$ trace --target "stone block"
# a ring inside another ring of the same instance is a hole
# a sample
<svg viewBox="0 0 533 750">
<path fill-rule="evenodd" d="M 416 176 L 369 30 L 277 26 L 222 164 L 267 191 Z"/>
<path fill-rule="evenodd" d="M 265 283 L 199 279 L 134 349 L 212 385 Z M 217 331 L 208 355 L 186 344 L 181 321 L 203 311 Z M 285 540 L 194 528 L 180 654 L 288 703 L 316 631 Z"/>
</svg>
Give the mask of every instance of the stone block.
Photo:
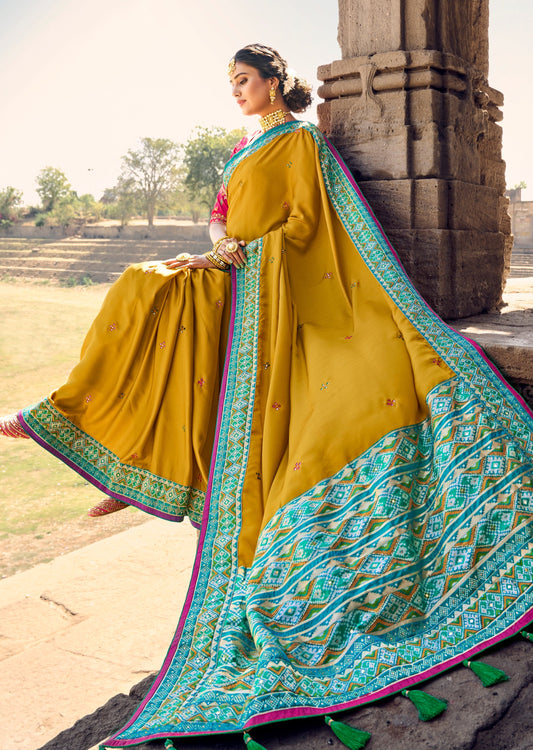
<svg viewBox="0 0 533 750">
<path fill-rule="evenodd" d="M 392 230 L 411 228 L 412 180 L 372 180 L 358 182 L 359 187 L 370 205 L 376 217 L 383 227 L 386 233 Z"/>
<path fill-rule="evenodd" d="M 456 180 L 449 183 L 449 209 L 448 228 L 458 230 L 476 230 L 489 233 L 497 233 L 499 229 L 499 193 L 492 188 Z"/>
<path fill-rule="evenodd" d="M 442 171 L 441 166 L 443 162 L 443 145 L 440 135 L 438 124 L 435 122 L 429 122 L 411 129 L 411 146 L 410 173 L 411 177 L 436 177 L 440 176 Z"/>
<path fill-rule="evenodd" d="M 388 235 L 404 267 L 420 294 L 441 317 L 452 320 L 497 308 L 501 301 L 505 248 L 505 235 L 498 233 L 491 234 L 473 231 L 456 231 L 440 229 L 391 230 Z"/>
<path fill-rule="evenodd" d="M 412 218 L 412 227 L 418 229 L 448 229 L 448 195 L 449 191 L 447 182 L 443 180 L 433 179 L 418 179 L 413 181 L 413 201 L 411 210 Z"/>
<path fill-rule="evenodd" d="M 379 179 L 404 179 L 409 177 L 409 132 L 405 125 L 384 121 L 377 123 L 366 118 L 353 98 L 329 101 L 329 131 L 325 133 L 330 136 L 357 180 L 368 178 Z"/>
</svg>

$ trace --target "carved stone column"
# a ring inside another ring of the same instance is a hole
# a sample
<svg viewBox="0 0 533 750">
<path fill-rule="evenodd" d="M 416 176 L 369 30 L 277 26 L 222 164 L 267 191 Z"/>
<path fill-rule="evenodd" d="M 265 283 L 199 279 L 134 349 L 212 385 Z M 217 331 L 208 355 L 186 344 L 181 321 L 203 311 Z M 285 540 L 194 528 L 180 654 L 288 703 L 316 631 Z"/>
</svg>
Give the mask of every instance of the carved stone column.
<svg viewBox="0 0 533 750">
<path fill-rule="evenodd" d="M 323 83 L 317 92 L 325 101 L 319 105 L 319 125 L 341 153 L 398 252 L 405 268 L 421 293 L 441 316 L 451 319 L 476 314 L 499 306 L 512 244 L 505 192 L 505 164 L 501 158 L 501 111 L 504 95 L 488 86 L 488 0 L 339 0 L 339 40 L 343 59 L 320 67 L 317 75 Z"/>
</svg>

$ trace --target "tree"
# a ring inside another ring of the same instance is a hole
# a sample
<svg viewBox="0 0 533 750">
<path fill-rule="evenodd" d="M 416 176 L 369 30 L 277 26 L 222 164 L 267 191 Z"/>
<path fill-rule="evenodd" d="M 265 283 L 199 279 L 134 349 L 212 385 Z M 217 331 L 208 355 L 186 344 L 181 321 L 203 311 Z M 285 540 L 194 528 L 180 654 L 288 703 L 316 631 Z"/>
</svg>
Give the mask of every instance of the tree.
<svg viewBox="0 0 533 750">
<path fill-rule="evenodd" d="M 133 179 L 120 176 L 115 187 L 106 189 L 102 197 L 101 202 L 104 206 L 105 215 L 111 219 L 119 219 L 122 226 L 126 226 L 130 218 L 138 212 L 140 198 Z"/>
<path fill-rule="evenodd" d="M 175 189 L 179 180 L 179 167 L 180 149 L 179 145 L 168 139 L 160 139 L 142 138 L 140 147 L 136 150 L 129 150 L 127 154 L 122 157 L 122 172 L 118 182 L 132 187 L 132 194 L 138 194 L 142 199 L 143 207 L 146 212 L 149 226 L 153 226 L 153 221 L 158 205 L 164 201 L 167 195 Z"/>
<path fill-rule="evenodd" d="M 46 167 L 40 171 L 36 179 L 37 185 L 37 192 L 42 201 L 43 209 L 46 213 L 52 211 L 62 202 L 67 200 L 71 197 L 72 191 L 71 186 L 66 176 L 61 170 L 51 167 Z"/>
<path fill-rule="evenodd" d="M 234 146 L 247 133 L 244 128 L 229 131 L 220 127 L 198 127 L 185 146 L 184 167 L 186 172 L 185 183 L 191 199 L 206 205 L 211 210 L 221 185 L 224 166 L 229 157 Z"/>
<path fill-rule="evenodd" d="M 516 184 L 512 187 L 513 190 L 520 189 L 527 189 L 527 184 L 526 182 L 522 180 L 522 181 Z"/>
<path fill-rule="evenodd" d="M 18 215 L 18 210 L 22 201 L 22 192 L 9 185 L 6 189 L 0 190 L 0 226 L 6 227 L 11 225 L 16 219 Z"/>
</svg>

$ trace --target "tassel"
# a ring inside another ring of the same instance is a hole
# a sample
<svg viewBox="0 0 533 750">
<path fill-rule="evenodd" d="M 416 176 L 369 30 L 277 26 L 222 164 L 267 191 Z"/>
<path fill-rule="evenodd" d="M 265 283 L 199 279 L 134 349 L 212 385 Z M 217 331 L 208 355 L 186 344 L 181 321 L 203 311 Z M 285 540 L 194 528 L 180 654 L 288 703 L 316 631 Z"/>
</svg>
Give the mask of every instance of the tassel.
<svg viewBox="0 0 533 750">
<path fill-rule="evenodd" d="M 254 741 L 248 733 L 244 731 L 243 737 L 248 749 L 251 750 L 266 750 L 263 745 Z"/>
<path fill-rule="evenodd" d="M 526 631 L 521 631 L 520 634 L 525 638 L 531 641 L 533 641 L 533 633 L 530 633 Z"/>
<path fill-rule="evenodd" d="M 510 678 L 503 671 L 483 662 L 475 661 L 474 662 L 467 660 L 463 661 L 463 665 L 470 668 L 479 678 L 484 686 L 489 687 L 507 680 Z"/>
<path fill-rule="evenodd" d="M 351 750 L 359 750 L 363 749 L 371 736 L 371 734 L 365 731 L 357 729 L 342 722 L 335 720 L 328 716 L 325 716 L 325 721 L 337 737 L 345 746 Z"/>
<path fill-rule="evenodd" d="M 415 689 L 413 690 L 403 690 L 402 695 L 409 698 L 418 710 L 419 714 L 419 718 L 423 721 L 428 721 L 440 715 L 447 707 L 447 701 L 435 697 L 420 690 Z"/>
<path fill-rule="evenodd" d="M 164 746 L 165 750 L 176 750 L 175 747 L 175 746 L 170 738 L 165 741 Z"/>
</svg>

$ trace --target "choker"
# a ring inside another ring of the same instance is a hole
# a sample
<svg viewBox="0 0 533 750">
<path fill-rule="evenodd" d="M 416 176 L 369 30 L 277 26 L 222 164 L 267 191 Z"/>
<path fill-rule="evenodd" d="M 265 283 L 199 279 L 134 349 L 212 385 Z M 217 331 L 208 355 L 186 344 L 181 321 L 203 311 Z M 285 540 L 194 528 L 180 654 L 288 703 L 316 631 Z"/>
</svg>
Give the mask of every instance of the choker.
<svg viewBox="0 0 533 750">
<path fill-rule="evenodd" d="M 279 109 L 260 118 L 259 122 L 261 130 L 263 133 L 272 128 L 278 125 L 285 123 L 286 117 L 290 112 Z"/>
</svg>

